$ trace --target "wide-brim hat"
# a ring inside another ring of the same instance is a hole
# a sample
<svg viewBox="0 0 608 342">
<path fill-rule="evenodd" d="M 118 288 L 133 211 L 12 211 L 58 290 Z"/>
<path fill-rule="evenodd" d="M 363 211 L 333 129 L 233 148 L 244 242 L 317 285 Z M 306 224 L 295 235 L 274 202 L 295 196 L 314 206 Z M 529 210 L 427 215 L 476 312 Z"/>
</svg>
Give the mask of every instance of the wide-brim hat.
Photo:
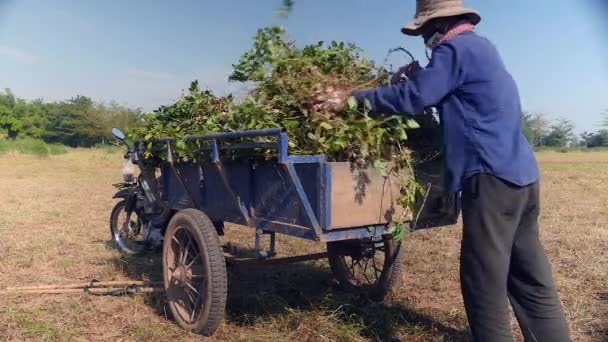
<svg viewBox="0 0 608 342">
<path fill-rule="evenodd" d="M 462 0 L 417 0 L 416 7 L 416 13 L 413 20 L 401 29 L 402 33 L 412 36 L 416 36 L 420 35 L 420 28 L 429 21 L 433 19 L 447 17 L 466 15 L 468 15 L 473 25 L 478 24 L 481 20 L 480 14 L 474 9 L 464 7 Z"/>
</svg>

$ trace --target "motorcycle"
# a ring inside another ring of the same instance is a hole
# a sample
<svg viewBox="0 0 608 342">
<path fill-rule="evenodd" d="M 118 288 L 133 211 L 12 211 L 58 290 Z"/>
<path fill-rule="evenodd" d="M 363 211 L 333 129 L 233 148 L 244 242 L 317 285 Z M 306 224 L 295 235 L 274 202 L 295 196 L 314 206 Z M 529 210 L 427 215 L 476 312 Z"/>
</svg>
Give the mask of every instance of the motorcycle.
<svg viewBox="0 0 608 342">
<path fill-rule="evenodd" d="M 121 199 L 112 209 L 110 217 L 110 227 L 112 239 L 121 252 L 128 255 L 136 255 L 141 254 L 147 250 L 157 249 L 162 246 L 162 233 L 158 222 L 159 214 L 163 211 L 158 204 L 158 180 L 154 176 L 155 165 L 145 165 L 141 157 L 142 149 L 140 143 L 135 143 L 132 148 L 125 140 L 125 135 L 120 129 L 112 128 L 112 134 L 128 149 L 124 157 L 126 162 L 123 168 L 123 182 L 112 184 L 118 191 L 114 194 L 113 199 Z M 135 166 L 140 169 L 140 174 L 136 176 L 134 172 Z"/>
</svg>

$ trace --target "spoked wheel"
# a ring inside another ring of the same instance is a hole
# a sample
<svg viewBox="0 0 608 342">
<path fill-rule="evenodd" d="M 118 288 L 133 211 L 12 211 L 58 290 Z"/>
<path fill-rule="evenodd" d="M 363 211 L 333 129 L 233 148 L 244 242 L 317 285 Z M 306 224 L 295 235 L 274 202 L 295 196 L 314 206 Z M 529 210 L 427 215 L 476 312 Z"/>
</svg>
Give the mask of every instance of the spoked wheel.
<svg viewBox="0 0 608 342">
<path fill-rule="evenodd" d="M 205 214 L 195 209 L 186 209 L 176 213 L 169 224 L 165 235 L 163 251 L 163 264 L 164 284 L 169 307 L 176 322 L 184 329 L 207 336 L 213 335 L 224 316 L 227 291 L 227 279 L 225 262 L 218 235 L 213 224 Z"/>
<path fill-rule="evenodd" d="M 381 301 L 388 294 L 392 287 L 400 281 L 404 266 L 404 255 L 400 242 L 388 237 L 360 240 L 350 240 L 327 243 L 328 259 L 333 273 L 340 284 L 351 290 L 364 291 L 372 300 Z"/>
<path fill-rule="evenodd" d="M 144 249 L 143 223 L 140 217 L 134 212 L 127 212 L 126 207 L 126 201 L 122 200 L 115 205 L 111 213 L 110 226 L 112 238 L 114 242 L 120 251 L 126 254 L 133 255 L 140 254 Z"/>
</svg>

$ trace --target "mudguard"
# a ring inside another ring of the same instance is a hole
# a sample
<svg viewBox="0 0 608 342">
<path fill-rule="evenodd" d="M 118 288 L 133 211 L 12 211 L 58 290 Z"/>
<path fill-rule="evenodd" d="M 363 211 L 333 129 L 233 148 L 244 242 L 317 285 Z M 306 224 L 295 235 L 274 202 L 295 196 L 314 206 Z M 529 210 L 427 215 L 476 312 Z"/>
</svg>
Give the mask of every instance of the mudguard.
<svg viewBox="0 0 608 342">
<path fill-rule="evenodd" d="M 137 189 L 135 188 L 126 188 L 128 189 L 123 189 L 117 192 L 113 197 L 114 198 L 122 198 L 125 200 L 126 204 L 126 208 L 127 212 L 130 212 L 136 209 L 137 203 Z"/>
<path fill-rule="evenodd" d="M 131 189 L 123 189 L 119 191 L 112 197 L 113 199 L 120 198 L 126 199 L 127 198 L 133 194 L 133 190 Z"/>
</svg>

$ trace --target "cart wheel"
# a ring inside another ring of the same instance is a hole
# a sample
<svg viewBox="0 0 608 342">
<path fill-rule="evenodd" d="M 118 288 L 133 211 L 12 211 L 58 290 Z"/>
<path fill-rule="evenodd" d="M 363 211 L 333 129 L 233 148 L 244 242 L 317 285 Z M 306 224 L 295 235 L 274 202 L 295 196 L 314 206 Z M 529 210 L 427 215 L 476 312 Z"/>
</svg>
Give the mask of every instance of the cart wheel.
<svg viewBox="0 0 608 342">
<path fill-rule="evenodd" d="M 366 292 L 371 299 L 381 301 L 400 280 L 404 267 L 404 255 L 400 242 L 389 236 L 378 239 L 354 240 L 331 242 L 327 244 L 328 256 L 329 263 L 333 273 L 339 283 L 348 289 Z"/>
<path fill-rule="evenodd" d="M 136 255 L 141 253 L 144 249 L 143 223 L 136 212 L 127 213 L 126 208 L 126 201 L 122 200 L 116 204 L 112 210 L 110 218 L 110 230 L 113 241 L 121 252 L 128 255 Z"/>
<path fill-rule="evenodd" d="M 212 335 L 215 331 L 224 317 L 227 292 L 227 278 L 225 261 L 218 236 L 214 226 L 207 216 L 200 211 L 193 209 L 184 209 L 175 214 L 168 225 L 165 235 L 163 250 L 163 269 L 164 283 L 168 304 L 174 318 L 181 327 L 187 330 L 207 336 Z"/>
</svg>

